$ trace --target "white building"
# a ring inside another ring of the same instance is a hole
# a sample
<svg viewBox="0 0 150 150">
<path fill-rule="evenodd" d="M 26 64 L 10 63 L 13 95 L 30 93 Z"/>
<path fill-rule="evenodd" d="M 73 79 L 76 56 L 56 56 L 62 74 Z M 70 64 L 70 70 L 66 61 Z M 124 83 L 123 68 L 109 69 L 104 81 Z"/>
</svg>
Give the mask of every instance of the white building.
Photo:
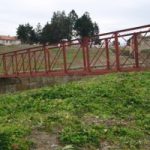
<svg viewBox="0 0 150 150">
<path fill-rule="evenodd" d="M 17 40 L 17 37 L 13 36 L 0 36 L 0 45 L 7 45 L 5 46 L 12 45 L 17 45 L 21 44 L 21 42 L 18 38 Z"/>
<path fill-rule="evenodd" d="M 150 36 L 146 36 L 138 35 L 137 39 L 138 43 L 138 47 L 139 51 L 146 50 L 150 50 Z M 134 48 L 134 40 L 132 36 L 128 41 L 128 44 L 130 47 L 131 52 Z"/>
</svg>

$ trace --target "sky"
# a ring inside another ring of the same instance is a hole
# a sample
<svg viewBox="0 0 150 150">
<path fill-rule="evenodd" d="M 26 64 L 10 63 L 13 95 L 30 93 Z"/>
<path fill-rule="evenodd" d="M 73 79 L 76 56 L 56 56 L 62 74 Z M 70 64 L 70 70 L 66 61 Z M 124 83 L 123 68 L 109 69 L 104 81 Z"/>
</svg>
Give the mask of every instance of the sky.
<svg viewBox="0 0 150 150">
<path fill-rule="evenodd" d="M 54 11 L 65 11 L 67 15 L 73 8 L 80 17 L 86 11 L 90 13 L 92 20 L 98 23 L 101 33 L 106 32 L 118 30 L 126 28 L 139 26 L 142 25 L 150 24 L 150 0 L 0 0 L 0 35 L 16 35 L 16 30 L 20 23 L 21 24 L 30 23 L 34 28 L 39 22 L 43 26 L 48 22 L 50 22 L 52 16 Z"/>
</svg>

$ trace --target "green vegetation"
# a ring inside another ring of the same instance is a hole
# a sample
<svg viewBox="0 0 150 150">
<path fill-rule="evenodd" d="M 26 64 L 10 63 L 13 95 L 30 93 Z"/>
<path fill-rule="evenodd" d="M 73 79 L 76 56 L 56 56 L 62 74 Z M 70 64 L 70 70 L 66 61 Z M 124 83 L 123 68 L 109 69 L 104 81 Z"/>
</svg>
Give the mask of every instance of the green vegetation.
<svg viewBox="0 0 150 150">
<path fill-rule="evenodd" d="M 54 12 L 52 17 L 51 20 L 48 21 L 44 27 L 43 28 L 39 22 L 37 26 L 35 29 L 28 23 L 24 25 L 22 24 L 19 25 L 16 32 L 18 37 L 21 41 L 23 43 L 29 44 L 38 43 L 46 44 L 47 43 L 52 44 L 60 42 L 63 40 L 69 40 L 80 37 L 82 38 L 86 36 L 91 36 L 99 34 L 99 28 L 96 22 L 94 23 L 90 17 L 90 13 L 86 12 L 80 17 L 79 18 L 77 14 L 74 9 L 66 15 L 65 11 L 60 11 Z M 96 37 L 92 39 L 93 42 L 98 43 L 99 43 L 99 37 Z M 85 27 L 86 25 L 86 29 Z"/>
<path fill-rule="evenodd" d="M 99 28 L 97 24 L 95 23 L 94 25 L 93 23 L 88 12 L 84 13 L 86 14 L 82 14 L 84 15 L 78 19 L 77 20 L 75 23 L 74 29 L 76 30 L 77 34 L 78 35 L 83 38 L 85 37 L 89 37 L 95 35 L 95 34 L 99 34 Z"/>
<path fill-rule="evenodd" d="M 24 49 L 28 48 L 33 47 L 33 45 L 25 44 L 20 44 L 22 45 L 18 45 L 4 46 L 0 46 L 0 53 L 3 53 L 17 50 L 22 49 Z"/>
<path fill-rule="evenodd" d="M 40 130 L 58 136 L 59 143 L 60 147 L 71 147 L 67 149 L 81 150 L 79 149 L 93 150 L 106 148 L 106 146 L 111 149 L 144 149 L 142 150 L 149 149 L 150 141 L 149 142 L 150 134 L 150 90 L 150 72 L 145 72 L 141 73 L 124 73 L 107 75 L 91 78 L 92 79 L 86 78 L 85 80 L 77 82 L 69 83 L 65 85 L 59 85 L 52 87 L 35 90 L 14 94 L 1 95 L 0 100 L 0 150 L 26 150 L 34 144 L 29 137 L 33 130 Z"/>
</svg>

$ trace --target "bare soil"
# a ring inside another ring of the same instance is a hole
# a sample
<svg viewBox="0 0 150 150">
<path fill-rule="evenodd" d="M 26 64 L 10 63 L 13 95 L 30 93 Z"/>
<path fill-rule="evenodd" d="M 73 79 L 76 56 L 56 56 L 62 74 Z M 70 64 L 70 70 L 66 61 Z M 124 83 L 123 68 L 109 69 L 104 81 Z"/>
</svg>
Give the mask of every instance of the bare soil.
<svg viewBox="0 0 150 150">
<path fill-rule="evenodd" d="M 59 143 L 58 137 L 57 134 L 48 134 L 47 132 L 38 130 L 33 130 L 29 138 L 29 140 L 33 142 L 33 145 L 31 149 L 29 150 L 56 150 L 60 148 Z"/>
</svg>

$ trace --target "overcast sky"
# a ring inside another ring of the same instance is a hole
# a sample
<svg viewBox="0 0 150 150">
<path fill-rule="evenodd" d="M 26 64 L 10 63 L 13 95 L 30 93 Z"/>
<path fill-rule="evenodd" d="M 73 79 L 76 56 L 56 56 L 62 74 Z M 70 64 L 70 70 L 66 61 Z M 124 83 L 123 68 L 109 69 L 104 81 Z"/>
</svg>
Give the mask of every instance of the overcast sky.
<svg viewBox="0 0 150 150">
<path fill-rule="evenodd" d="M 150 24 L 150 0 L 0 0 L 0 35 L 16 35 L 16 28 L 17 28 L 19 24 L 24 24 L 29 22 L 31 25 L 35 27 L 39 21 L 43 26 L 48 20 L 49 22 L 51 18 L 54 11 L 60 10 L 60 11 L 64 10 L 67 14 L 73 9 L 74 9 L 80 17 L 85 11 L 88 11 L 93 21 L 96 21 L 99 25 L 101 33 L 102 32 L 110 31 L 131 27 L 148 24 Z"/>
</svg>

